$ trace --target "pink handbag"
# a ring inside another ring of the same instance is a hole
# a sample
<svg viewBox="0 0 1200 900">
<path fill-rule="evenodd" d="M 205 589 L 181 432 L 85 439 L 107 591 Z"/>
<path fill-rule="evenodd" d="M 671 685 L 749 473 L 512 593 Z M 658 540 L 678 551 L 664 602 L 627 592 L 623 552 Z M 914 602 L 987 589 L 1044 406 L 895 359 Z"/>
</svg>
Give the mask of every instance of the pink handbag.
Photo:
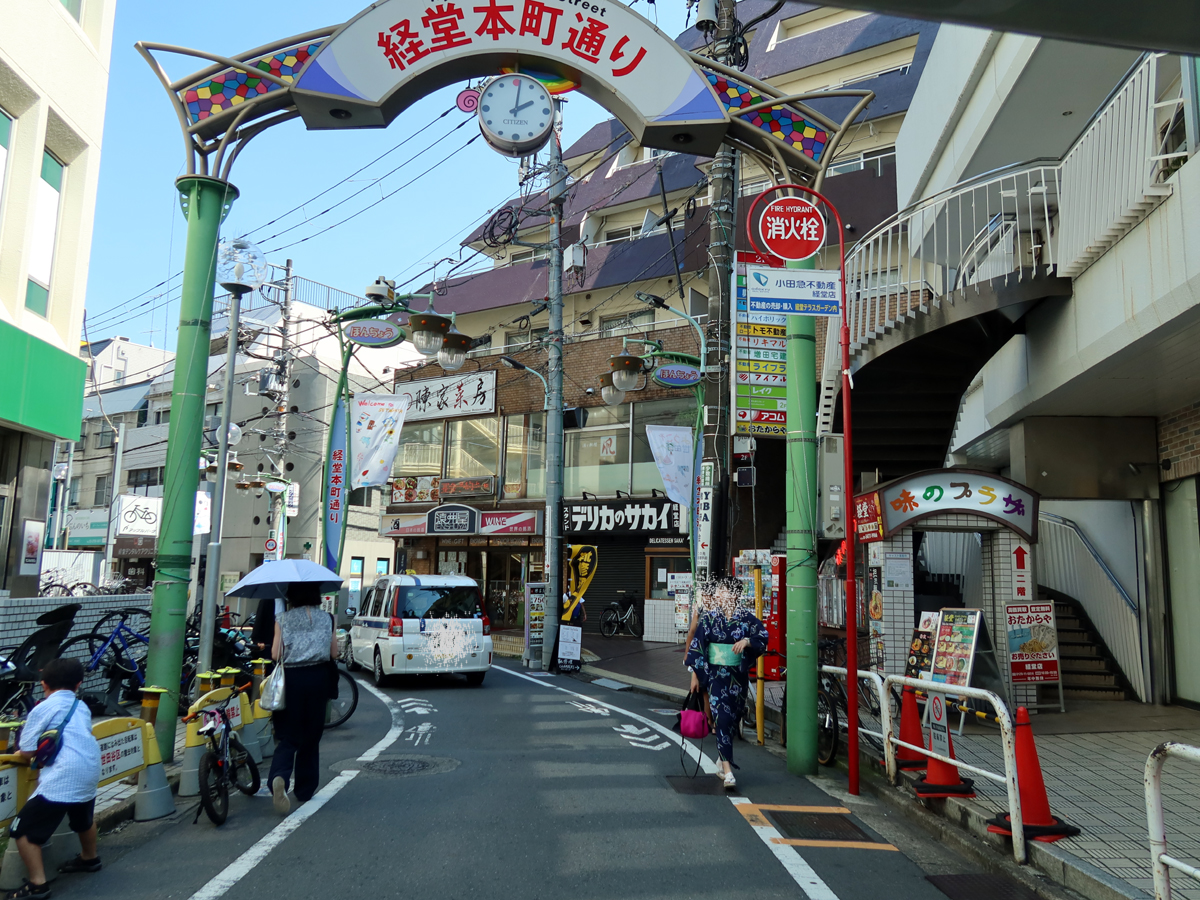
<svg viewBox="0 0 1200 900">
<path fill-rule="evenodd" d="M 710 732 L 706 718 L 702 712 L 695 710 L 685 709 L 681 711 L 680 724 L 680 731 L 683 737 L 687 738 L 704 739 Z"/>
</svg>

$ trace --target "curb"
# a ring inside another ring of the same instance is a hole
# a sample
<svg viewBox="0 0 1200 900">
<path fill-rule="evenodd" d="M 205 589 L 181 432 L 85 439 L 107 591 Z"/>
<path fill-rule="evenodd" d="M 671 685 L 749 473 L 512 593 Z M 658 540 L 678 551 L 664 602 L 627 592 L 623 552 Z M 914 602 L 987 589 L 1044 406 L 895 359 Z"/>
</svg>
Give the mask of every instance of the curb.
<svg viewBox="0 0 1200 900">
<path fill-rule="evenodd" d="M 687 695 L 687 691 L 609 671 L 590 665 L 583 665 L 579 671 L 583 674 L 598 677 L 608 678 L 629 685 L 631 689 L 637 692 L 672 702 L 681 702 Z"/>
</svg>

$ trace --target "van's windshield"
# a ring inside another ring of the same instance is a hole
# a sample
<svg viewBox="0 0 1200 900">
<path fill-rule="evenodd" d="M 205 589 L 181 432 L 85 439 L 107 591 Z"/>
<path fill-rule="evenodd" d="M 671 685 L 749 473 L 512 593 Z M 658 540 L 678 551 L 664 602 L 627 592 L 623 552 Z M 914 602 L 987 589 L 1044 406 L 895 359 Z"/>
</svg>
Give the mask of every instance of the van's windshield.
<svg viewBox="0 0 1200 900">
<path fill-rule="evenodd" d="M 474 618 L 482 615 L 478 588 L 473 585 L 456 585 L 452 586 L 400 586 L 396 602 L 396 616 L 403 618 Z"/>
</svg>

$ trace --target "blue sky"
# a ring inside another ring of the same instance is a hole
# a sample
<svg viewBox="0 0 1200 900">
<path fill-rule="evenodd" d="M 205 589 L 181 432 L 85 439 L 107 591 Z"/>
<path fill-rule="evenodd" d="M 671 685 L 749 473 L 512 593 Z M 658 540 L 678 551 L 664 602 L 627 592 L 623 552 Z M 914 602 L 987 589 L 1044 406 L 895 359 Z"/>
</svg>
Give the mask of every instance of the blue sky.
<svg viewBox="0 0 1200 900">
<path fill-rule="evenodd" d="M 223 235 L 249 234 L 281 266 L 290 255 L 298 274 L 357 294 L 379 274 L 409 279 L 439 257 L 454 255 L 465 231 L 516 191 L 517 164 L 498 155 L 480 139 L 460 150 L 479 131 L 472 118 L 456 109 L 340 187 L 309 204 L 305 202 L 389 150 L 450 108 L 463 85 L 452 86 L 427 97 L 404 112 L 386 131 L 306 132 L 299 120 L 277 126 L 251 142 L 235 164 L 230 180 L 242 192 L 224 226 Z M 176 117 L 161 85 L 133 46 L 138 39 L 174 44 L 230 55 L 350 18 L 362 8 L 358 4 L 298 0 L 261 7 L 239 5 L 198 16 L 196 6 L 147 0 L 119 0 L 117 12 L 87 301 L 88 335 L 92 340 L 120 333 L 138 342 L 173 348 L 178 317 L 178 280 L 156 287 L 182 268 L 185 227 L 173 182 L 183 171 L 183 145 Z M 596 103 L 572 93 L 564 113 L 565 145 L 607 116 Z M 672 36 L 683 28 L 684 0 L 649 8 L 643 2 L 634 6 Z M 205 67 L 201 60 L 162 56 L 169 77 L 178 78 Z M 364 213 L 325 233 L 290 247 L 286 247 L 362 209 Z M 447 156 L 448 160 L 387 200 L 381 199 Z M 267 227 L 261 227 L 303 203 L 303 207 Z M 346 202 L 327 215 L 316 215 L 342 199 Z"/>
</svg>

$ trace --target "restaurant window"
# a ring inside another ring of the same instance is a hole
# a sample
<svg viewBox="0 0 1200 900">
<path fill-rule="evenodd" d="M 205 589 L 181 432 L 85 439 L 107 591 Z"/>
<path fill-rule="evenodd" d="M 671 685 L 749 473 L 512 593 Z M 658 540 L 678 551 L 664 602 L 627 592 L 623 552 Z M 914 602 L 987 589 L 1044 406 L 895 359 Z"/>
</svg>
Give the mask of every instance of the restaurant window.
<svg viewBox="0 0 1200 900">
<path fill-rule="evenodd" d="M 499 472 L 498 420 L 492 416 L 485 418 L 452 420 L 447 423 L 445 478 L 462 478 L 491 476 Z"/>
<path fill-rule="evenodd" d="M 507 417 L 504 462 L 503 499 L 512 499 L 544 497 L 545 482 L 544 473 L 544 415 L 540 413 Z"/>
<path fill-rule="evenodd" d="M 588 428 L 568 430 L 564 435 L 565 496 L 578 497 L 584 491 L 601 495 L 614 496 L 617 490 L 629 492 L 630 486 L 630 433 L 629 429 L 630 409 L 628 403 L 617 407 L 597 407 L 588 409 Z"/>
<path fill-rule="evenodd" d="M 648 495 L 653 489 L 664 490 L 664 485 L 646 437 L 646 425 L 662 425 L 684 427 L 694 432 L 696 421 L 696 401 L 693 396 L 664 400 L 636 403 L 633 412 L 634 424 L 633 428 L 632 473 L 633 484 L 632 491 L 635 495 Z"/>
<path fill-rule="evenodd" d="M 441 421 L 419 421 L 405 424 L 402 429 L 394 465 L 394 474 L 399 475 L 440 475 L 442 468 L 444 426 Z"/>
</svg>

